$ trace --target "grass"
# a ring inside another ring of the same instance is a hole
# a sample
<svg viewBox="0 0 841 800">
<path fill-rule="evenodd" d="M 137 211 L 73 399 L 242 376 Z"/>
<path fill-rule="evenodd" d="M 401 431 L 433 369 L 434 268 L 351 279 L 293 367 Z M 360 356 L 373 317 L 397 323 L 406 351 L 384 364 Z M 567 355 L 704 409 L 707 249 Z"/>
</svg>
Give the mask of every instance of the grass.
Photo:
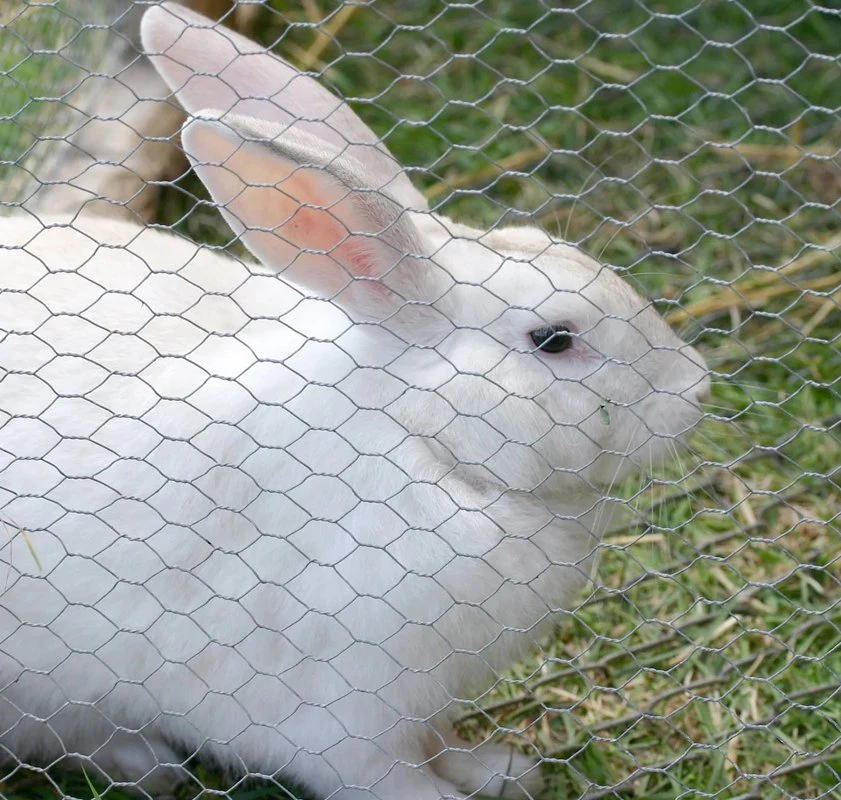
<svg viewBox="0 0 841 800">
<path fill-rule="evenodd" d="M 18 196 L 30 179 L 27 168 L 31 168 L 42 152 L 38 147 L 40 137 L 60 133 L 71 111 L 73 93 L 91 72 L 102 68 L 108 35 L 100 26 L 107 17 L 105 5 L 78 0 L 33 3 L 13 0 L 0 5 L 0 183 L 4 188 L 3 201 L 19 200 Z"/>
<path fill-rule="evenodd" d="M 839 270 L 841 173 L 841 14 L 805 1 L 593 0 L 587 3 L 497 0 L 449 5 L 438 0 L 380 2 L 339 9 L 337 2 L 272 0 L 275 11 L 263 15 L 256 33 L 292 61 L 310 65 L 376 129 L 442 213 L 482 226 L 533 219 L 625 273 L 708 357 L 715 373 L 712 401 L 692 448 L 669 473 L 622 487 L 631 509 L 628 524 L 605 540 L 596 584 L 550 642 L 541 642 L 533 660 L 518 666 L 461 718 L 463 733 L 475 738 L 492 732 L 543 754 L 550 798 L 716 798 L 723 800 L 841 797 L 841 479 L 841 274 Z M 226 237 L 215 215 L 192 200 L 203 195 L 193 179 L 187 177 L 161 199 L 161 215 L 193 238 L 222 243 Z M 16 800 L 54 792 L 39 778 L 34 790 L 13 782 L 3 792 Z M 237 790 L 238 799 L 287 795 L 271 784 Z M 79 776 L 64 776 L 63 791 L 91 796 Z M 221 778 L 199 771 L 202 786 L 227 789 Z M 310 24 L 322 20 L 328 36 L 316 34 Z"/>
</svg>

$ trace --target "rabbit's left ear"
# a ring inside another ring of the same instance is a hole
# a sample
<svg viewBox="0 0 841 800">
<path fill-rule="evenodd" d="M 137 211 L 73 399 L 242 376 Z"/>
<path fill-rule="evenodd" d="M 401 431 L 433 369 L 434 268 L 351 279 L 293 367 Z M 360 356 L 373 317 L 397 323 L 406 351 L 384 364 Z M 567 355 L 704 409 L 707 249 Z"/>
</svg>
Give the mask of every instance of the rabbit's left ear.
<svg viewBox="0 0 841 800">
<path fill-rule="evenodd" d="M 178 4 L 164 2 L 149 8 L 142 21 L 141 34 L 144 48 L 152 62 L 189 114 L 206 108 L 281 124 L 309 133 L 351 155 L 365 167 L 375 188 L 388 193 L 404 207 L 415 210 L 426 210 L 428 206 L 424 197 L 412 184 L 407 174 L 375 134 L 346 104 L 315 81 L 251 41 Z"/>
<path fill-rule="evenodd" d="M 196 171 L 234 231 L 265 265 L 276 268 L 285 278 L 323 297 L 335 298 L 338 303 L 368 319 L 383 319 L 397 312 L 407 302 L 428 299 L 432 265 L 423 257 L 423 242 L 407 211 L 372 185 L 366 169 L 352 158 L 306 133 L 261 121 L 210 111 L 186 123 L 182 131 L 183 145 Z"/>
</svg>

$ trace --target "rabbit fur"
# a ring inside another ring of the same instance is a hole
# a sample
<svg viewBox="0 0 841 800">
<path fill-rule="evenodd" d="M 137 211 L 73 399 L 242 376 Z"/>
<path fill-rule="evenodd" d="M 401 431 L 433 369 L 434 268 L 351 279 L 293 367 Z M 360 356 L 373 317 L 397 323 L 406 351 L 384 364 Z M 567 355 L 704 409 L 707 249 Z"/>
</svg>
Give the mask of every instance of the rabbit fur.
<svg viewBox="0 0 841 800">
<path fill-rule="evenodd" d="M 176 5 L 164 2 L 146 12 L 143 45 L 191 117 L 183 131 L 183 148 L 232 228 L 261 263 L 251 264 L 160 230 L 82 214 L 62 219 L 19 214 L 0 219 L 0 510 L 6 533 L 0 554 L 0 741 L 7 765 L 78 759 L 151 792 L 168 791 L 195 756 L 238 774 L 289 775 L 323 798 L 459 798 L 478 792 L 509 797 L 536 796 L 542 784 L 534 759 L 489 741 L 476 746 L 458 739 L 448 721 L 458 702 L 476 697 L 552 626 L 581 590 L 611 509 L 603 487 L 640 467 L 662 460 L 696 423 L 707 380 L 704 362 L 618 275 L 533 227 L 478 231 L 432 214 L 400 165 L 347 105 L 258 46 Z M 572 346 L 556 354 L 537 349 L 529 334 L 548 325 L 569 327 Z"/>
</svg>

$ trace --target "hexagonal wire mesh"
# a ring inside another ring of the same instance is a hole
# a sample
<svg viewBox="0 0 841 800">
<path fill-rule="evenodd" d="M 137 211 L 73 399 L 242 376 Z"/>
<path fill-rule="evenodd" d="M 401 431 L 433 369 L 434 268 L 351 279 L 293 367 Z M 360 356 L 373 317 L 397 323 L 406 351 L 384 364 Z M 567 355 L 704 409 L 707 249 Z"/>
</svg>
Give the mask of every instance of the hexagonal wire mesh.
<svg viewBox="0 0 841 800">
<path fill-rule="evenodd" d="M 138 9 L 129 3 L 13 0 L 2 9 L 0 136 L 3 193 L 0 364 L 0 499 L 4 529 L 0 660 L 2 797 L 236 794 L 302 796 L 409 798 L 453 796 L 815 798 L 841 794 L 839 491 L 839 140 L 841 11 L 806 0 L 689 0 L 269 2 L 263 6 L 193 3 L 261 42 L 260 48 L 169 7 L 147 28 L 147 48 L 189 112 L 211 107 L 266 119 L 193 122 L 183 141 L 212 199 L 172 142 L 181 116 L 171 91 L 137 49 Z M 699 427 L 685 445 L 705 383 L 699 356 L 659 322 L 655 308 L 703 354 L 714 376 Z M 265 57 L 266 47 L 314 74 L 329 93 Z M 532 223 L 576 247 L 554 246 Z"/>
</svg>

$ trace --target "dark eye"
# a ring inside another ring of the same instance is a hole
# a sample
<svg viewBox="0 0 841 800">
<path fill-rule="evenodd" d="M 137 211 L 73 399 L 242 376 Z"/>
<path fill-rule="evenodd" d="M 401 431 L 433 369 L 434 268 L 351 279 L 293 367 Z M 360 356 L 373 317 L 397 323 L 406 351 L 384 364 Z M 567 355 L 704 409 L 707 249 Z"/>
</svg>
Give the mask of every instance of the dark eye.
<svg viewBox="0 0 841 800">
<path fill-rule="evenodd" d="M 561 325 L 554 325 L 539 328 L 530 332 L 530 337 L 536 348 L 549 353 L 559 353 L 569 348 L 572 344 L 573 339 L 568 328 Z"/>
</svg>

